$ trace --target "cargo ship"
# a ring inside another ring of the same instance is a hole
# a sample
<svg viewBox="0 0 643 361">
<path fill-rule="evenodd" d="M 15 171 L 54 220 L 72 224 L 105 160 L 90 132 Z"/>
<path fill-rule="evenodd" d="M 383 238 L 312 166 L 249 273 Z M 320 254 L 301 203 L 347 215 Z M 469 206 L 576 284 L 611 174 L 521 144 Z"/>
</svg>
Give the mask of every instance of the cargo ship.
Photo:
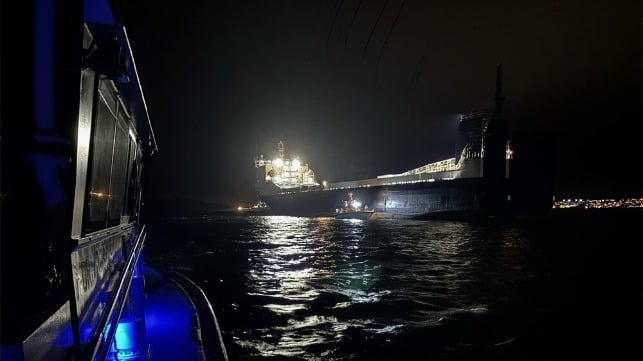
<svg viewBox="0 0 643 361">
<path fill-rule="evenodd" d="M 512 192 L 525 193 L 525 186 L 512 181 L 511 172 L 513 157 L 512 145 L 508 135 L 507 124 L 501 115 L 504 98 L 502 91 L 502 67 L 498 64 L 496 76 L 495 108 L 491 110 L 478 110 L 462 114 L 459 123 L 460 150 L 456 157 L 429 163 L 401 173 L 380 175 L 374 178 L 326 183 L 317 182 L 314 170 L 297 159 L 291 159 L 285 155 L 285 146 L 282 140 L 278 142 L 276 156 L 271 159 L 258 154 L 254 160 L 256 175 L 255 191 L 258 198 L 269 206 L 272 214 L 299 216 L 332 216 L 350 193 L 358 200 L 375 210 L 374 218 L 431 218 L 468 216 L 472 215 L 495 216 L 517 211 L 512 202 Z"/>
<path fill-rule="evenodd" d="M 151 265 L 144 257 L 145 243 L 151 241 L 142 218 L 143 166 L 158 150 L 127 32 L 117 2 L 108 0 L 64 1 L 37 0 L 5 4 L 3 15 L 12 16 L 11 24 L 19 24 L 19 30 L 2 34 L 2 53 L 11 55 L 2 58 L 2 142 L 1 243 L 0 359 L 5 361 L 210 360 L 227 360 L 227 353 L 211 303 L 198 285 L 166 265 Z"/>
</svg>

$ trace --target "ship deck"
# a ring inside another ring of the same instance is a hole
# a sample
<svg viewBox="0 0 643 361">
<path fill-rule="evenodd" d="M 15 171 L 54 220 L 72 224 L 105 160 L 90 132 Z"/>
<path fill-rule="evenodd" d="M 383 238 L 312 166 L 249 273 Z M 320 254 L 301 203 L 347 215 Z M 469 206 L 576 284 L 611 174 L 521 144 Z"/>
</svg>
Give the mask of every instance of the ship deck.
<svg viewBox="0 0 643 361">
<path fill-rule="evenodd" d="M 227 360 L 227 355 L 221 337 L 217 321 L 209 302 L 199 287 L 185 277 L 162 267 L 145 265 L 144 270 L 146 295 L 145 316 L 147 341 L 149 348 L 150 361 L 160 361 L 193 360 L 197 361 L 214 360 Z"/>
</svg>

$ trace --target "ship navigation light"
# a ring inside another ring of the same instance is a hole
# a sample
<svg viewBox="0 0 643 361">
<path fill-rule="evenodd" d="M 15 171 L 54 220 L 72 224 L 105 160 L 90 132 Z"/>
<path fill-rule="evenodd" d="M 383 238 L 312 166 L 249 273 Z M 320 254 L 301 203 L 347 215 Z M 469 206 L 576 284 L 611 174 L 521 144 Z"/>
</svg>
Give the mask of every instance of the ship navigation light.
<svg viewBox="0 0 643 361">
<path fill-rule="evenodd" d="M 279 167 L 282 167 L 284 164 L 284 162 L 282 158 L 277 158 L 273 160 L 273 164 L 274 164 Z"/>
<path fill-rule="evenodd" d="M 294 168 L 299 168 L 301 164 L 300 160 L 296 158 L 292 161 L 292 164 Z"/>
</svg>

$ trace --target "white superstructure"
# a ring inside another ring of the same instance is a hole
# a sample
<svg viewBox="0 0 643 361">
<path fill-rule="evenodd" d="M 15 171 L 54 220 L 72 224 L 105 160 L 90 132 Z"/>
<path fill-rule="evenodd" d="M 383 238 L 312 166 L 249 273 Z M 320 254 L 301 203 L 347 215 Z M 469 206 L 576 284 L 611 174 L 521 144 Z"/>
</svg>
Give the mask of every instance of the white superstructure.
<svg viewBox="0 0 643 361">
<path fill-rule="evenodd" d="M 303 186 L 308 187 L 320 185 L 315 180 L 315 175 L 313 170 L 309 168 L 308 164 L 304 164 L 297 158 L 289 159 L 284 156 L 285 147 L 283 142 L 279 141 L 277 145 L 278 156 L 273 159 L 265 159 L 262 154 L 255 158 L 255 169 L 263 169 L 262 175 L 265 182 L 271 182 L 281 189 L 286 189 L 299 188 Z"/>
</svg>

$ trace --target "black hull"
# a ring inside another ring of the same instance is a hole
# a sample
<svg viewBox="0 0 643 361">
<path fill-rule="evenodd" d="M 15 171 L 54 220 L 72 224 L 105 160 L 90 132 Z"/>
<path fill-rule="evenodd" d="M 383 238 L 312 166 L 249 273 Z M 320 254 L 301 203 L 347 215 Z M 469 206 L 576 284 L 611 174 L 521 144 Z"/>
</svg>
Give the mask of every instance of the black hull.
<svg viewBox="0 0 643 361">
<path fill-rule="evenodd" d="M 272 215 L 310 216 L 333 216 L 347 196 L 348 191 L 352 193 L 355 199 L 375 210 L 376 214 L 375 218 L 417 218 L 424 219 L 434 217 L 438 218 L 442 216 L 455 217 L 484 212 L 484 178 L 465 178 L 442 181 L 367 187 L 324 190 L 318 190 L 273 194 L 259 194 L 260 198 L 268 204 Z"/>
</svg>

